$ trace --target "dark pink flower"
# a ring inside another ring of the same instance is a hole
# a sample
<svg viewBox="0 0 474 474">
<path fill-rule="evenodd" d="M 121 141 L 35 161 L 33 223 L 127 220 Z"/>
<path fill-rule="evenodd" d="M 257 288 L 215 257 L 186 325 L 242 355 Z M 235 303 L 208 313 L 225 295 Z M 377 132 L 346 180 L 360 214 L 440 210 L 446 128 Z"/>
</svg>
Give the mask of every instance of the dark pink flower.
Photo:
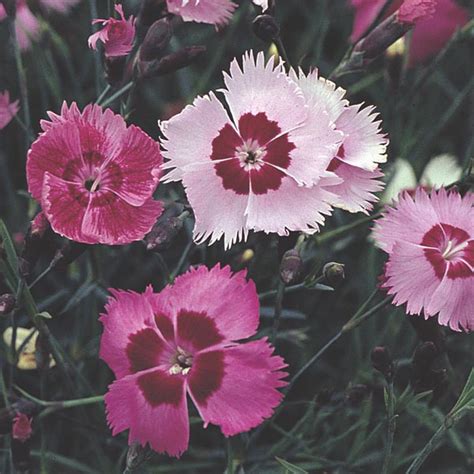
<svg viewBox="0 0 474 474">
<path fill-rule="evenodd" d="M 254 282 L 246 280 L 244 271 L 233 275 L 229 267 L 208 269 L 202 265 L 177 278 L 174 284 L 156 295 L 149 287 L 144 294 L 112 290 L 113 297 L 109 301 L 101 318 L 104 328 L 99 355 L 112 369 L 118 379 L 110 386 L 105 398 L 108 421 L 115 435 L 129 428 L 129 442 L 148 443 L 156 451 L 179 457 L 188 447 L 189 429 L 187 394 L 195 404 L 206 426 L 210 423 L 220 426 L 224 436 L 230 436 L 250 430 L 272 415 L 274 409 L 281 401 L 282 395 L 277 389 L 286 385 L 282 379 L 287 376 L 283 358 L 272 355 L 273 349 L 265 339 L 244 343 L 236 342 L 254 335 L 259 324 L 259 304 Z"/>
<path fill-rule="evenodd" d="M 31 42 L 38 39 L 41 33 L 41 29 L 39 21 L 29 8 L 25 0 L 17 0 L 17 7 L 15 23 L 15 28 L 18 44 L 21 50 L 26 50 L 30 48 Z M 0 3 L 0 21 L 4 20 L 7 15 L 2 3 Z"/>
<path fill-rule="evenodd" d="M 21 442 L 24 442 L 30 438 L 32 433 L 31 421 L 32 420 L 25 415 L 26 414 L 19 412 L 13 420 L 12 435 L 13 439 L 17 440 Z"/>
<path fill-rule="evenodd" d="M 166 0 L 169 12 L 181 16 L 184 21 L 189 21 L 219 25 L 222 25 L 228 23 L 237 5 L 230 0 Z"/>
<path fill-rule="evenodd" d="M 409 66 L 428 59 L 442 49 L 452 36 L 456 30 L 466 24 L 469 19 L 469 14 L 467 10 L 461 7 L 453 0 L 396 0 L 392 5 L 387 14 L 397 13 L 399 21 L 403 23 L 415 24 L 412 34 L 409 53 Z M 385 0 L 350 0 L 355 10 L 355 17 L 351 39 L 355 43 L 365 34 L 385 4 Z"/>
<path fill-rule="evenodd" d="M 13 102 L 10 101 L 10 96 L 8 91 L 3 91 L 5 92 L 0 93 L 0 130 L 6 127 L 17 113 L 18 113 L 19 109 L 19 101 L 17 100 Z"/>
<path fill-rule="evenodd" d="M 447 192 L 444 188 L 429 194 L 422 188 L 418 188 L 413 197 L 407 192 L 402 193 L 394 207 L 389 207 L 384 217 L 377 221 L 374 231 L 374 236 L 378 246 L 388 253 L 389 258 L 385 268 L 383 286 L 388 289 L 388 293 L 394 295 L 394 304 L 399 305 L 406 304 L 407 314 L 424 315 L 425 319 L 438 315 L 439 324 L 446 325 L 455 330 L 473 331 L 474 325 L 474 193 L 467 193 L 463 198 L 456 192 Z"/>
<path fill-rule="evenodd" d="M 122 5 L 116 3 L 115 10 L 119 15 L 120 19 L 111 18 L 107 19 L 97 19 L 93 20 L 93 24 L 100 23 L 103 28 L 90 36 L 88 40 L 89 47 L 96 50 L 97 48 L 97 41 L 101 41 L 104 45 L 105 57 L 117 57 L 127 55 L 132 49 L 135 36 L 135 21 L 132 15 L 126 20 L 124 16 Z"/>
<path fill-rule="evenodd" d="M 151 197 L 159 181 L 162 158 L 158 144 L 134 124 L 128 127 L 122 117 L 109 109 L 103 110 L 99 105 L 88 105 L 81 114 L 75 102 L 69 108 L 65 102 L 59 115 L 49 112 L 51 121 L 42 120 L 41 125 L 44 131 L 32 145 L 28 155 L 27 166 L 28 189 L 34 198 L 41 202 L 44 212 L 54 231 L 72 240 L 85 243 L 123 244 L 141 239 L 149 232 L 162 210 L 162 204 Z"/>
</svg>

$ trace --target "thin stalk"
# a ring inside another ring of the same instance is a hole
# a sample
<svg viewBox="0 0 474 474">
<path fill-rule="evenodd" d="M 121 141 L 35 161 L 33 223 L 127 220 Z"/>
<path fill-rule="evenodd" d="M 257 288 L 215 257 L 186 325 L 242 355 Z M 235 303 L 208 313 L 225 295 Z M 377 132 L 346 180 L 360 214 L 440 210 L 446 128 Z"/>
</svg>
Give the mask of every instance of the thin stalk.
<svg viewBox="0 0 474 474">
<path fill-rule="evenodd" d="M 180 272 L 193 247 L 193 240 L 189 241 L 182 254 L 178 263 L 175 268 L 171 273 L 169 277 L 169 282 L 173 282 L 176 277 Z"/>
<path fill-rule="evenodd" d="M 226 441 L 227 449 L 227 467 L 225 473 L 226 474 L 234 474 L 234 457 L 232 443 L 232 439 L 227 437 Z"/>
<path fill-rule="evenodd" d="M 100 403 L 104 401 L 104 395 L 101 395 L 69 400 L 59 401 L 46 401 L 35 397 L 30 394 L 18 386 L 15 386 L 15 389 L 23 395 L 24 397 L 37 404 L 44 407 L 65 408 L 70 408 L 80 406 L 93 404 Z"/>
<path fill-rule="evenodd" d="M 381 211 L 369 216 L 367 216 L 348 224 L 314 237 L 315 242 L 320 245 L 327 242 L 338 238 L 344 236 L 347 232 L 356 228 L 362 225 L 370 222 L 382 216 L 382 212 Z"/>
<path fill-rule="evenodd" d="M 38 283 L 53 269 L 57 262 L 57 260 L 55 259 L 53 259 L 45 270 L 27 287 L 31 290 L 37 283 Z"/>
<path fill-rule="evenodd" d="M 110 84 L 107 84 L 107 85 L 98 97 L 96 101 L 96 104 L 101 105 L 101 103 L 102 101 L 109 92 L 111 89 L 111 88 Z"/>
<path fill-rule="evenodd" d="M 275 308 L 274 312 L 272 332 L 271 339 L 273 345 L 275 345 L 278 330 L 283 307 L 283 300 L 285 292 L 285 283 L 280 279 L 279 279 L 277 288 L 276 292 L 275 303 Z"/>
<path fill-rule="evenodd" d="M 101 107 L 105 107 L 112 103 L 126 93 L 133 87 L 134 83 L 135 82 L 131 81 L 124 86 L 111 96 L 104 101 L 101 105 L 103 106 Z"/>
<path fill-rule="evenodd" d="M 99 95 L 101 88 L 102 69 L 101 60 L 99 55 L 96 51 L 94 55 L 95 79 L 95 83 L 96 95 Z M 91 20 L 98 19 L 98 14 L 96 0 L 89 0 L 89 8 L 90 12 Z M 91 28 L 93 34 L 96 32 L 96 28 L 93 24 Z"/>
<path fill-rule="evenodd" d="M 382 468 L 382 474 L 386 474 L 389 472 L 390 462 L 391 459 L 395 432 L 396 428 L 396 417 L 394 411 L 395 400 L 394 393 L 393 380 L 387 383 L 387 394 L 388 398 L 387 415 L 387 440 L 384 453 L 384 460 Z"/>
<path fill-rule="evenodd" d="M 314 289 L 320 289 L 322 291 L 329 291 L 333 290 L 331 286 L 319 285 L 319 288 L 318 287 L 319 283 L 324 280 L 324 276 L 321 276 L 316 279 L 310 284 L 304 283 L 300 283 L 295 285 L 287 286 L 285 289 L 285 294 L 293 293 L 303 289 L 310 290 Z M 262 301 L 269 298 L 273 297 L 277 295 L 277 289 L 273 289 L 259 294 L 259 300 Z"/>
<path fill-rule="evenodd" d="M 446 434 L 447 428 L 444 423 L 443 423 L 434 434 L 432 437 L 422 450 L 418 454 L 406 472 L 406 474 L 416 474 L 419 470 L 424 462 L 440 443 Z"/>
</svg>

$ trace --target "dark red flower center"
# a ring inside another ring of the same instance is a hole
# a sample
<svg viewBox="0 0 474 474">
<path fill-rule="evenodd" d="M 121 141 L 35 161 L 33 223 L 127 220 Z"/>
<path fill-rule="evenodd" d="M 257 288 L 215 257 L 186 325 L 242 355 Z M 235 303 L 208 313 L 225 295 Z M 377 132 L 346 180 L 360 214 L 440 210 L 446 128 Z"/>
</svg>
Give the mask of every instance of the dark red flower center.
<svg viewBox="0 0 474 474">
<path fill-rule="evenodd" d="M 251 192 L 255 194 L 265 194 L 270 190 L 275 190 L 279 188 L 291 161 L 290 153 L 296 146 L 289 141 L 288 134 L 283 134 L 277 122 L 269 120 L 264 112 L 256 114 L 246 113 L 240 117 L 237 130 L 230 124 L 226 124 L 219 132 L 218 136 L 213 140 L 211 159 L 216 162 L 214 167 L 217 175 L 221 178 L 225 189 L 233 190 L 236 194 L 247 195 Z"/>
<path fill-rule="evenodd" d="M 441 279 L 446 275 L 449 279 L 464 278 L 472 276 L 474 272 L 474 241 L 466 231 L 448 224 L 441 223 L 434 226 L 423 237 L 421 244 L 424 248 L 424 254 L 432 266 L 437 277 Z"/>
</svg>

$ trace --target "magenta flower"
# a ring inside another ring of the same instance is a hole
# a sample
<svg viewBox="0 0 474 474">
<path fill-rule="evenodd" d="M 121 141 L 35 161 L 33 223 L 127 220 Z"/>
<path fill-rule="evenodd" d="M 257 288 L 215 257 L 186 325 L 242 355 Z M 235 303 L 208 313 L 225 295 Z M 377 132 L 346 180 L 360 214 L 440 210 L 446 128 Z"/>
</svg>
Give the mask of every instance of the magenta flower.
<svg viewBox="0 0 474 474">
<path fill-rule="evenodd" d="M 91 23 L 95 24 L 100 23 L 103 28 L 90 36 L 88 40 L 89 47 L 95 50 L 97 49 L 97 42 L 100 41 L 104 44 L 105 57 L 117 57 L 127 55 L 132 49 L 135 36 L 135 21 L 132 15 L 126 20 L 124 16 L 122 5 L 116 3 L 115 10 L 119 15 L 121 19 L 110 18 L 106 20 L 102 19 L 96 19 Z"/>
<path fill-rule="evenodd" d="M 292 73 L 295 80 L 301 88 L 310 107 L 314 104 L 322 104 L 329 115 L 331 121 L 335 123 L 336 129 L 343 134 L 343 139 L 334 157 L 329 164 L 328 171 L 334 172 L 341 181 L 330 187 L 330 191 L 337 196 L 333 201 L 333 205 L 351 212 L 363 212 L 368 214 L 377 198 L 373 193 L 380 191 L 384 184 L 380 179 L 383 175 L 378 165 L 387 161 L 386 151 L 389 139 L 380 131 L 381 120 L 376 120 L 377 114 L 373 113 L 374 107 L 361 108 L 363 104 L 351 105 L 344 98 L 346 91 L 340 87 L 336 88 L 335 84 L 318 76 L 319 71 L 315 70 L 306 76 L 301 71 L 298 76 Z"/>
<path fill-rule="evenodd" d="M 219 26 L 228 23 L 237 5 L 230 0 L 166 0 L 168 9 L 168 12 L 181 16 L 184 21 L 189 21 L 203 23 L 214 24 Z"/>
<path fill-rule="evenodd" d="M 407 304 L 407 314 L 418 315 L 423 314 L 426 319 L 437 314 L 439 323 L 443 325 L 449 325 L 452 330 L 474 331 L 474 193 L 467 193 L 463 198 L 456 192 L 448 192 L 443 189 L 429 193 L 419 187 L 412 198 L 408 192 L 401 194 L 395 208 L 388 208 L 385 216 L 377 222 L 374 231 L 374 236 L 378 245 L 389 254 L 383 286 L 388 289 L 388 293 L 395 295 L 393 302 L 397 305 Z"/>
<path fill-rule="evenodd" d="M 23 442 L 27 441 L 31 436 L 32 433 L 31 420 L 28 416 L 23 413 L 19 412 L 13 420 L 12 431 L 12 435 L 13 439 Z"/>
<path fill-rule="evenodd" d="M 254 335 L 259 324 L 259 304 L 254 282 L 245 280 L 245 271 L 232 275 L 230 268 L 217 266 L 210 270 L 202 266 L 177 278 L 174 284 L 156 295 L 149 287 L 144 294 L 112 290 L 113 297 L 109 301 L 101 318 L 104 328 L 99 354 L 113 370 L 117 379 L 110 387 L 105 397 L 108 422 L 114 435 L 129 428 L 129 442 L 148 443 L 156 451 L 179 457 L 187 448 L 189 440 L 189 425 L 187 405 L 187 393 L 195 404 L 206 426 L 211 423 L 219 426 L 226 437 L 250 430 L 272 415 L 274 409 L 281 401 L 282 395 L 277 389 L 287 385 L 282 379 L 287 376 L 283 359 L 272 355 L 273 349 L 265 339 L 244 343 L 236 342 Z"/>
<path fill-rule="evenodd" d="M 415 23 L 410 42 L 409 57 L 409 65 L 412 66 L 420 62 L 424 62 L 442 49 L 458 28 L 462 27 L 469 19 L 469 14 L 467 10 L 461 7 L 453 0 L 396 0 L 389 9 L 388 14 L 398 11 L 400 21 Z M 380 12 L 384 4 L 384 0 L 350 0 L 355 10 L 355 17 L 351 39 L 355 43 L 362 37 Z"/>
<path fill-rule="evenodd" d="M 342 143 L 342 133 L 337 131 L 325 109 L 325 104 L 316 101 L 309 106 L 299 85 L 287 75 L 282 64 L 275 65 L 273 57 L 265 64 L 263 53 L 259 53 L 256 60 L 251 52 L 244 55 L 242 70 L 235 59 L 231 64 L 230 75 L 224 74 L 226 88 L 222 91 L 230 111 L 230 115 L 213 93 L 197 99 L 179 114 L 162 124 L 164 156 L 170 160 L 163 167 L 171 171 L 165 176 L 165 181 L 182 181 L 196 218 L 194 233 L 195 240 L 201 242 L 210 237 L 211 244 L 224 236 L 225 247 L 246 238 L 250 230 L 270 232 L 287 235 L 289 230 L 315 232 L 324 221 L 324 216 L 331 213 L 331 202 L 337 197 L 326 187 L 341 181 L 326 169 Z"/>
<path fill-rule="evenodd" d="M 59 115 L 49 112 L 51 121 L 42 120 L 41 125 L 44 132 L 32 145 L 27 158 L 27 176 L 29 193 L 39 201 L 54 231 L 72 240 L 85 243 L 123 244 L 142 239 L 151 228 L 162 211 L 162 204 L 151 197 L 159 181 L 162 159 L 158 144 L 136 126 L 132 125 L 128 127 L 122 117 L 113 113 L 110 109 L 104 110 L 99 105 L 88 105 L 81 114 L 75 102 L 69 108 L 65 102 Z"/>
<path fill-rule="evenodd" d="M 41 33 L 41 29 L 39 21 L 29 8 L 25 0 L 17 0 L 16 4 L 17 12 L 16 10 L 15 28 L 18 44 L 21 50 L 24 51 L 30 48 L 32 41 L 37 40 Z M 4 20 L 7 15 L 2 3 L 0 3 L 0 21 Z"/>
<path fill-rule="evenodd" d="M 18 113 L 19 109 L 19 101 L 17 100 L 13 102 L 10 101 L 10 96 L 8 91 L 0 92 L 0 130 L 6 127 L 17 113 Z"/>
</svg>

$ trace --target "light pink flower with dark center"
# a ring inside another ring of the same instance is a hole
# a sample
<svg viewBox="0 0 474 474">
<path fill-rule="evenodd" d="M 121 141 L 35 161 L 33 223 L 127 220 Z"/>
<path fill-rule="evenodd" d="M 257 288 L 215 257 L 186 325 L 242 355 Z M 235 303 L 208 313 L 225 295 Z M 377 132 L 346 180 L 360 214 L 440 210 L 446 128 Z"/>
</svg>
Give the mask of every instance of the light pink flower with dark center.
<svg viewBox="0 0 474 474">
<path fill-rule="evenodd" d="M 343 133 L 343 140 L 335 156 L 329 164 L 328 171 L 334 172 L 342 182 L 331 187 L 330 191 L 337 195 L 332 205 L 351 212 L 363 212 L 368 214 L 377 198 L 374 193 L 383 189 L 383 183 L 380 179 L 383 175 L 378 165 L 387 161 L 386 151 L 389 139 L 380 131 L 381 122 L 374 111 L 374 107 L 362 108 L 362 104 L 352 105 L 344 98 L 346 91 L 330 81 L 318 76 L 318 71 L 314 70 L 310 74 L 306 75 L 300 71 L 298 76 L 293 70 L 291 75 L 303 91 L 309 105 L 316 104 L 323 104 L 332 122 L 334 122 L 337 130 Z"/>
<path fill-rule="evenodd" d="M 12 431 L 12 435 L 13 439 L 23 442 L 27 441 L 31 436 L 32 433 L 31 420 L 28 416 L 23 413 L 19 412 L 13 420 Z"/>
<path fill-rule="evenodd" d="M 65 102 L 59 115 L 49 112 L 51 121 L 42 120 L 41 125 L 44 132 L 33 144 L 28 154 L 27 165 L 28 190 L 39 201 L 54 231 L 72 240 L 85 243 L 124 244 L 141 239 L 151 228 L 162 211 L 162 203 L 153 200 L 152 196 L 159 180 L 162 159 L 158 143 L 153 140 L 139 128 L 133 125 L 128 126 L 120 115 L 115 114 L 109 109 L 103 110 L 99 105 L 88 105 L 81 114 L 75 102 L 69 108 Z"/>
<path fill-rule="evenodd" d="M 30 48 L 32 42 L 38 39 L 41 33 L 41 29 L 39 21 L 29 8 L 25 0 L 17 0 L 17 7 L 15 23 L 15 28 L 18 44 L 21 50 L 24 51 Z M 0 21 L 4 20 L 7 15 L 2 3 L 0 3 Z"/>
<path fill-rule="evenodd" d="M 236 342 L 254 335 L 259 324 L 259 303 L 254 283 L 245 279 L 245 271 L 232 275 L 230 268 L 217 266 L 210 270 L 202 266 L 177 278 L 174 284 L 156 295 L 149 287 L 144 294 L 112 290 L 113 297 L 109 301 L 101 318 L 104 328 L 99 354 L 113 370 L 117 379 L 110 387 L 105 399 L 108 421 L 114 435 L 129 429 L 129 443 L 149 444 L 155 451 L 179 457 L 187 448 L 189 440 L 189 426 L 187 396 L 194 402 L 206 426 L 211 423 L 219 426 L 226 437 L 250 430 L 272 415 L 274 408 L 281 402 L 282 394 L 277 389 L 286 385 L 283 358 L 273 355 L 273 349 L 265 339 L 244 343 Z"/>
<path fill-rule="evenodd" d="M 393 302 L 397 305 L 406 304 L 408 314 L 423 314 L 426 319 L 438 314 L 438 322 L 455 330 L 473 331 L 474 325 L 474 193 L 467 193 L 463 198 L 456 192 L 447 192 L 444 188 L 429 194 L 422 188 L 418 188 L 413 198 L 407 191 L 400 196 L 394 208 L 389 207 L 384 217 L 377 221 L 374 231 L 374 236 L 378 245 L 389 254 L 383 286 L 388 289 L 388 293 L 395 295 Z"/>
<path fill-rule="evenodd" d="M 90 48 L 96 50 L 98 41 L 102 42 L 104 46 L 104 52 L 106 57 L 117 57 L 127 55 L 132 49 L 135 36 L 135 21 L 132 15 L 126 20 L 124 16 L 122 4 L 115 4 L 115 11 L 119 14 L 120 19 L 111 18 L 107 19 L 96 19 L 91 23 L 96 24 L 98 23 L 102 25 L 102 29 L 89 37 L 88 42 Z"/>
<path fill-rule="evenodd" d="M 19 101 L 17 100 L 13 102 L 10 101 L 10 95 L 8 91 L 0 92 L 0 130 L 6 127 L 17 113 L 18 113 L 19 109 Z"/>
<path fill-rule="evenodd" d="M 182 181 L 196 218 L 194 233 L 195 240 L 201 242 L 210 237 L 210 244 L 224 236 L 225 247 L 246 238 L 249 230 L 271 232 L 286 236 L 290 230 L 312 232 L 317 230 L 331 210 L 330 202 L 335 198 L 328 187 L 334 184 L 335 174 L 325 171 L 342 142 L 342 133 L 337 131 L 325 109 L 325 104 L 316 102 L 308 105 L 302 90 L 286 73 L 282 64 L 275 65 L 273 57 L 265 64 L 263 53 L 259 53 L 256 60 L 251 52 L 244 55 L 242 70 L 236 60 L 231 63 L 230 75 L 224 74 L 226 88 L 222 90 L 230 111 L 230 115 L 213 93 L 197 99 L 179 114 L 162 124 L 164 156 L 170 160 L 163 167 L 171 171 L 165 176 L 165 181 Z"/>
<path fill-rule="evenodd" d="M 188 21 L 218 25 L 219 26 L 228 23 L 237 5 L 230 0 L 166 0 L 168 9 L 168 12 L 181 16 L 184 21 Z"/>
<path fill-rule="evenodd" d="M 409 65 L 412 66 L 420 62 L 424 62 L 441 50 L 446 44 L 458 28 L 466 24 L 469 20 L 469 12 L 454 0 L 395 0 L 386 15 L 398 11 L 400 21 L 415 23 L 409 47 Z M 365 34 L 385 4 L 385 0 L 350 0 L 355 10 L 355 16 L 351 40 L 355 43 Z"/>
</svg>

